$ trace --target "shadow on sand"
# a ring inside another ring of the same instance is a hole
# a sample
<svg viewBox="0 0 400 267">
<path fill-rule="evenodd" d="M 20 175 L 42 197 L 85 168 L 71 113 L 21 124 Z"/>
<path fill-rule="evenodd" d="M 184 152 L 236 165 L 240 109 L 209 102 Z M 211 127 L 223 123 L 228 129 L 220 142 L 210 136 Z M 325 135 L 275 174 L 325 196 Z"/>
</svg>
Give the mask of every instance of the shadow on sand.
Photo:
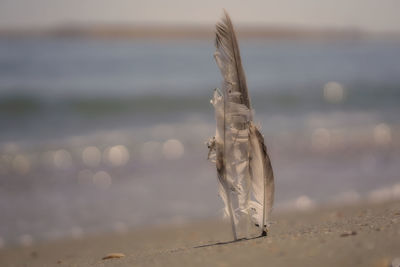
<svg viewBox="0 0 400 267">
<path fill-rule="evenodd" d="M 202 245 L 193 247 L 194 248 L 199 248 L 210 247 L 224 245 L 234 243 L 250 240 L 258 239 L 260 238 L 264 238 L 265 236 L 266 235 L 262 235 L 257 237 L 251 238 L 243 238 L 236 240 L 229 241 L 223 242 L 219 242 L 211 244 Z"/>
</svg>

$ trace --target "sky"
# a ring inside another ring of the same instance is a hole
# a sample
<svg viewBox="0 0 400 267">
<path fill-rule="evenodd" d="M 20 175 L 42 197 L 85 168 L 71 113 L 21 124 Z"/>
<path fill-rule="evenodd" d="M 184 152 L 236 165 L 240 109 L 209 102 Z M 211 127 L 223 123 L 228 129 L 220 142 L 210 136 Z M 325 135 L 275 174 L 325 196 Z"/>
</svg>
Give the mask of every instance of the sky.
<svg viewBox="0 0 400 267">
<path fill-rule="evenodd" d="M 36 28 L 51 27 L 69 24 L 89 24 L 102 23 L 125 24 L 203 24 L 212 25 L 221 17 L 223 7 L 229 12 L 233 20 L 238 24 L 306 27 L 319 28 L 353 28 L 371 31 L 395 31 L 400 32 L 400 0 L 200 0 L 194 1 L 184 0 L 66 0 L 0 0 L 0 28 Z"/>
</svg>

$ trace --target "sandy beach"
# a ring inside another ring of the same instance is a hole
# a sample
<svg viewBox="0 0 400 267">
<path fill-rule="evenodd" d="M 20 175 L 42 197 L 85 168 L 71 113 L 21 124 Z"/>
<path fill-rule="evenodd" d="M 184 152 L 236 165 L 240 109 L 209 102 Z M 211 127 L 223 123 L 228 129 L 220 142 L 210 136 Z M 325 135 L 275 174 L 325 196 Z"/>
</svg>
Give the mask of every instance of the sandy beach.
<svg viewBox="0 0 400 267">
<path fill-rule="evenodd" d="M 216 221 L 206 221 L 180 225 L 139 229 L 117 234 L 105 234 L 72 240 L 61 240 L 24 247 L 5 248 L 0 251 L 0 266 L 7 266 L 247 266 L 392 266 L 396 266 L 400 259 L 400 201 L 394 201 L 381 204 L 365 204 L 320 208 L 309 211 L 274 214 L 273 223 L 268 237 L 231 242 L 229 228 L 225 223 Z M 111 253 L 122 253 L 126 256 L 120 258 L 103 260 L 102 258 Z"/>
<path fill-rule="evenodd" d="M 258 266 L 400 266 L 400 19 L 393 0 L 377 4 L 323 1 L 275 4 L 223 1 L 217 4 L 152 1 L 46 1 L 10 1 L 0 3 L 0 96 L 0 266 Z M 255 224 L 264 227 L 270 221 L 268 236 L 235 240 L 251 227 L 238 220 L 235 227 L 222 219 L 225 201 L 231 218 L 256 218 Z M 233 194 L 219 194 L 221 177 L 230 181 L 221 187 Z M 272 219 L 265 216 L 271 208 L 273 198 Z M 216 161 L 209 152 L 215 146 Z"/>
</svg>

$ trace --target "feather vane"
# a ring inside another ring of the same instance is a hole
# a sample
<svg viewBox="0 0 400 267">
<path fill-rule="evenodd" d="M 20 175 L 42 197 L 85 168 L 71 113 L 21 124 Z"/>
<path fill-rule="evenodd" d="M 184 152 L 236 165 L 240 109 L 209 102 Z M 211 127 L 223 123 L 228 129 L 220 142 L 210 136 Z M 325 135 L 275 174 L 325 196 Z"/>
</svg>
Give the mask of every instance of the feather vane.
<svg viewBox="0 0 400 267">
<path fill-rule="evenodd" d="M 219 186 L 219 193 L 225 205 L 225 214 L 230 218 L 233 235 L 235 240 L 239 238 L 248 238 L 267 234 L 267 222 L 272 209 L 274 194 L 274 178 L 270 160 L 266 148 L 263 137 L 253 121 L 253 116 L 244 71 L 242 66 L 240 54 L 235 32 L 229 15 L 225 12 L 224 17 L 221 22 L 216 25 L 216 37 L 215 41 L 216 51 L 214 56 L 223 78 L 222 92 L 216 89 L 211 103 L 214 107 L 217 127 L 215 136 L 207 143 L 210 150 L 208 157 L 211 161 L 216 163 Z"/>
</svg>

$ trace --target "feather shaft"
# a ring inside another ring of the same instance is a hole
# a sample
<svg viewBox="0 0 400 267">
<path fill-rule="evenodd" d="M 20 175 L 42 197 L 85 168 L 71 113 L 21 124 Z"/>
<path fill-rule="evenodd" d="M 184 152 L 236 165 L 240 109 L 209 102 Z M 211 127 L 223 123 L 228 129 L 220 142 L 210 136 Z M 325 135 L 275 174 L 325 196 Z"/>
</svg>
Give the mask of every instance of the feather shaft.
<svg viewBox="0 0 400 267">
<path fill-rule="evenodd" d="M 229 216 L 234 240 L 243 237 L 252 237 L 253 233 L 259 236 L 266 235 L 268 222 L 272 208 L 274 195 L 274 178 L 270 159 L 268 155 L 263 136 L 254 124 L 249 95 L 235 32 L 229 16 L 226 12 L 222 22 L 216 25 L 216 37 L 215 42 L 216 50 L 214 57 L 223 77 L 223 89 L 221 94 L 217 89 L 211 101 L 214 107 L 217 126 L 215 137 L 210 140 L 208 144 L 210 150 L 208 157 L 213 161 L 215 157 L 219 186 L 219 193 L 225 204 L 225 213 Z"/>
</svg>

